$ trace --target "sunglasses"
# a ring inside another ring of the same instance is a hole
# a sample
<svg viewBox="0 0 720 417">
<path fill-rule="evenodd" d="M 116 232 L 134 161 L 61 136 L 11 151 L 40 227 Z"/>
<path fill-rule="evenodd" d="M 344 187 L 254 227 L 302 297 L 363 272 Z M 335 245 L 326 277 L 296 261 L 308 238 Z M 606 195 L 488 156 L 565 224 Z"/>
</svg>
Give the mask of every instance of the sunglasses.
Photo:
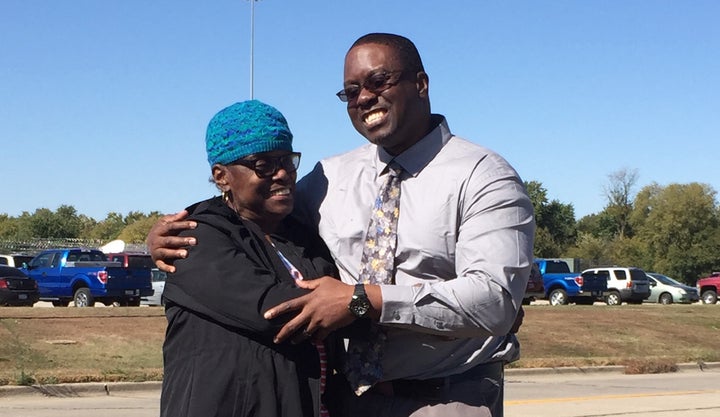
<svg viewBox="0 0 720 417">
<path fill-rule="evenodd" d="M 272 177 L 282 168 L 289 174 L 296 172 L 299 166 L 301 155 L 299 152 L 295 152 L 275 157 L 273 156 L 261 156 L 248 159 L 240 159 L 230 163 L 229 165 L 241 165 L 246 167 L 252 169 L 259 178 L 268 178 Z"/>
<path fill-rule="evenodd" d="M 385 71 L 372 74 L 363 81 L 362 85 L 352 84 L 348 85 L 337 93 L 336 94 L 342 102 L 355 101 L 363 88 L 376 95 L 377 95 L 393 86 L 397 85 L 402 79 L 403 75 L 411 73 L 410 71 L 404 71 Z"/>
</svg>

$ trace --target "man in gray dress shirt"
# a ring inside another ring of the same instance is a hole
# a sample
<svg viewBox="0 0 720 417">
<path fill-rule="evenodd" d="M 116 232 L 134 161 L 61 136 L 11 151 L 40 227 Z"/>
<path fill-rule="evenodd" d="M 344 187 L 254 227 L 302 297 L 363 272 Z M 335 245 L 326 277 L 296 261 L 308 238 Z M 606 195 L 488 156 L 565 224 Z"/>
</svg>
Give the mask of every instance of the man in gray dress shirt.
<svg viewBox="0 0 720 417">
<path fill-rule="evenodd" d="M 344 87 L 337 95 L 347 103 L 347 111 L 354 128 L 370 142 L 353 151 L 321 161 L 297 185 L 295 212 L 315 227 L 329 247 L 341 274 L 342 282 L 327 277 L 301 284 L 313 292 L 269 310 L 267 318 L 290 312 L 298 314 L 276 336 L 279 344 L 301 331 L 318 338 L 361 317 L 379 323 L 387 334 L 382 362 L 383 378 L 362 396 L 345 395 L 343 414 L 362 416 L 444 416 L 488 415 L 503 417 L 503 364 L 517 358 L 517 342 L 511 330 L 518 314 L 531 267 L 535 225 L 532 205 L 519 175 L 502 157 L 490 150 L 452 134 L 444 116 L 430 113 L 429 80 L 414 44 L 406 38 L 389 34 L 368 34 L 357 40 L 345 56 Z M 386 167 L 392 161 L 402 167 L 394 285 L 357 285 L 364 242 L 372 206 L 385 177 Z M 348 308 L 359 299 L 366 309 Z"/>
</svg>

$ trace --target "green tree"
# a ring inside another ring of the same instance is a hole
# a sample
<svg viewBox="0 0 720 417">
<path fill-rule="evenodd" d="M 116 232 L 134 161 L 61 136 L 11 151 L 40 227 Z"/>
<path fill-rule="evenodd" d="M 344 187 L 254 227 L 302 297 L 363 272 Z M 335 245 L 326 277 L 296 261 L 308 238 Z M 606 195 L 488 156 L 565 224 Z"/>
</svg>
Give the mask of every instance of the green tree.
<svg viewBox="0 0 720 417">
<path fill-rule="evenodd" d="M 712 270 L 720 263 L 720 239 L 718 235 L 720 224 L 720 218 L 717 205 L 715 201 L 716 192 L 710 185 L 697 183 L 673 184 L 664 187 L 656 184 L 651 184 L 640 191 L 632 214 L 630 218 L 637 233 L 636 237 L 644 242 L 647 248 L 645 268 L 661 272 L 692 284 L 699 276 Z"/>
<path fill-rule="evenodd" d="M 153 225 L 161 216 L 159 213 L 155 212 L 150 215 L 133 222 L 125 227 L 118 236 L 117 238 L 129 243 L 141 243 L 145 242 L 148 233 Z"/>
<path fill-rule="evenodd" d="M 577 229 L 578 233 L 586 233 L 599 238 L 603 238 L 606 240 L 612 240 L 616 235 L 616 231 L 617 229 L 613 217 L 606 211 L 604 210 L 599 213 L 587 215 L 580 219 L 577 223 Z"/>
<path fill-rule="evenodd" d="M 539 181 L 530 181 L 525 184 L 534 208 L 536 227 L 536 231 L 534 252 L 536 257 L 558 257 L 564 255 L 567 249 L 574 244 L 577 235 L 574 208 L 571 204 L 565 204 L 556 200 L 548 201 L 547 191 Z"/>
<path fill-rule="evenodd" d="M 30 217 L 29 221 L 30 231 L 32 237 L 44 238 L 59 237 L 61 226 L 56 223 L 56 219 L 53 212 L 49 209 L 45 208 L 39 208 Z"/>
<path fill-rule="evenodd" d="M 38 238 L 76 238 L 80 237 L 80 233 L 83 225 L 83 221 L 77 213 L 76 209 L 72 206 L 66 205 L 62 205 L 54 212 L 46 208 L 37 209 L 29 219 L 29 225 L 31 233 L 31 237 Z"/>
<path fill-rule="evenodd" d="M 126 224 L 122 214 L 114 212 L 110 212 L 105 219 L 95 224 L 87 233 L 87 238 L 97 239 L 110 241 L 116 239 L 120 232 L 125 228 Z"/>
<path fill-rule="evenodd" d="M 6 214 L 0 214 L 0 239 L 11 239 L 15 238 L 18 234 L 19 225 L 19 221 L 15 218 L 11 217 Z"/>
<path fill-rule="evenodd" d="M 608 259 L 612 260 L 605 265 L 611 265 L 634 266 L 643 268 L 646 270 L 651 271 L 650 267 L 651 263 L 646 256 L 646 246 L 641 239 L 616 236 L 609 244 L 607 249 L 608 253 Z"/>
<path fill-rule="evenodd" d="M 596 236 L 590 233 L 580 232 L 578 236 L 576 245 L 568 250 L 567 255 L 570 257 L 581 259 L 581 269 L 585 269 L 596 266 L 603 265 L 612 265 L 609 242 L 605 238 Z"/>
</svg>

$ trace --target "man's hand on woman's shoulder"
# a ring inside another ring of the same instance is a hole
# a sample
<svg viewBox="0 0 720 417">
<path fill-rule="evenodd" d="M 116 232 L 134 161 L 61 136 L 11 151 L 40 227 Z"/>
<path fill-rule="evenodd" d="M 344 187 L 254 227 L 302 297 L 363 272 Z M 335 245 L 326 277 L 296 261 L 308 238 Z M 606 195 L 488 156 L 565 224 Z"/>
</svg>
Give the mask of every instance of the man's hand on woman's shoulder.
<svg viewBox="0 0 720 417">
<path fill-rule="evenodd" d="M 195 237 L 180 237 L 176 235 L 185 230 L 193 229 L 197 226 L 197 222 L 185 220 L 189 214 L 185 209 L 175 214 L 167 215 L 160 218 L 153 226 L 149 232 L 146 241 L 150 253 L 156 265 L 160 270 L 171 273 L 176 271 L 173 265 L 174 260 L 186 258 L 188 253 L 185 246 L 192 246 L 197 243 Z"/>
</svg>

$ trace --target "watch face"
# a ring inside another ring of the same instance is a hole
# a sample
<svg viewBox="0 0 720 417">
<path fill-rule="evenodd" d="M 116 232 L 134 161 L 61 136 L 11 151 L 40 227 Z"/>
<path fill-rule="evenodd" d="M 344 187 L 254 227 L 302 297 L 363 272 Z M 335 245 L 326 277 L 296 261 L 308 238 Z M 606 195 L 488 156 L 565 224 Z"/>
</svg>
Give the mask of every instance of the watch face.
<svg viewBox="0 0 720 417">
<path fill-rule="evenodd" d="M 370 306 L 369 301 L 365 298 L 358 297 L 354 295 L 349 305 L 350 310 L 356 317 L 360 318 L 364 317 L 367 313 Z"/>
</svg>

